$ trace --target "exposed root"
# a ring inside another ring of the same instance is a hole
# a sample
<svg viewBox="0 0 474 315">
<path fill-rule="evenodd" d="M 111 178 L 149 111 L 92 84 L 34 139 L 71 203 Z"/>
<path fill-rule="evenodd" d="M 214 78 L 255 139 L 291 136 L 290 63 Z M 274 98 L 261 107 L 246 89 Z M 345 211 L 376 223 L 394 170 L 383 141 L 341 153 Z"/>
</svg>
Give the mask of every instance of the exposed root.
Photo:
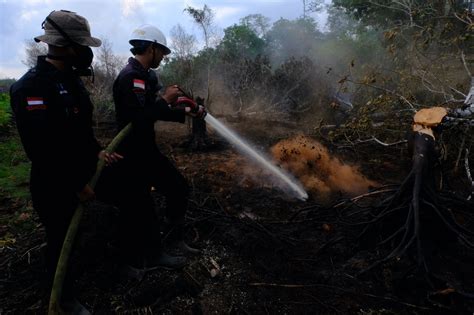
<svg viewBox="0 0 474 315">
<path fill-rule="evenodd" d="M 449 205 L 454 203 L 458 207 L 474 210 L 472 202 L 457 198 L 457 201 L 444 196 L 441 198 L 435 188 L 434 175 L 434 167 L 436 154 L 434 139 L 425 135 L 416 133 L 414 139 L 413 167 L 397 191 L 381 202 L 374 213 L 368 213 L 372 218 L 365 222 L 358 222 L 365 225 L 359 239 L 372 239 L 383 238 L 374 244 L 376 248 L 389 247 L 391 251 L 385 257 L 376 261 L 366 268 L 360 271 L 357 275 L 361 275 L 393 259 L 399 259 L 403 256 L 408 254 L 416 260 L 417 269 L 429 273 L 429 259 L 426 255 L 431 255 L 429 244 L 456 240 L 470 250 L 474 250 L 474 242 L 469 238 L 474 236 L 474 232 L 458 223 Z"/>
</svg>

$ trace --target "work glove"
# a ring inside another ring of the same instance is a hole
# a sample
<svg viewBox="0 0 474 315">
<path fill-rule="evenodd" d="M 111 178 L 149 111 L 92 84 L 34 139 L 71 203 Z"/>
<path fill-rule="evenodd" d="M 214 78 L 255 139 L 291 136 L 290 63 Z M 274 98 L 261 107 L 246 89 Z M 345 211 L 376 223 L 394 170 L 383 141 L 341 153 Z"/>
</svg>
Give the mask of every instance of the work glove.
<svg viewBox="0 0 474 315">
<path fill-rule="evenodd" d="M 197 117 L 195 118 L 203 119 L 206 115 L 207 113 L 204 106 L 200 105 L 199 105 L 193 100 L 187 97 L 183 96 L 179 97 L 178 97 L 176 101 L 173 105 L 179 108 L 184 108 L 186 114 L 192 117 Z"/>
</svg>

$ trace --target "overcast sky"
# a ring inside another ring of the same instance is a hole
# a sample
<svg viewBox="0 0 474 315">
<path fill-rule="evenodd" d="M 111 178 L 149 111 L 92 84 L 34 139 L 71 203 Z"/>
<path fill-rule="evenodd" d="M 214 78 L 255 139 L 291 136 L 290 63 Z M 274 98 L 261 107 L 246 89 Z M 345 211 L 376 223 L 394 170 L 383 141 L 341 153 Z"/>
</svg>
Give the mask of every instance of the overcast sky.
<svg viewBox="0 0 474 315">
<path fill-rule="evenodd" d="M 28 68 L 21 63 L 25 58 L 25 41 L 43 33 L 41 23 L 52 10 L 64 9 L 73 11 L 87 18 L 91 26 L 93 37 L 106 38 L 112 43 L 114 53 L 128 57 L 129 53 L 128 37 L 133 29 L 142 24 L 152 24 L 161 29 L 168 38 L 171 28 L 179 23 L 189 32 L 197 35 L 200 41 L 198 28 L 193 24 L 192 19 L 182 10 L 189 5 L 196 8 L 202 8 L 205 3 L 215 12 L 215 23 L 221 30 L 240 21 L 239 19 L 250 14 L 258 13 L 270 18 L 272 22 L 280 18 L 294 19 L 302 15 L 303 8 L 301 0 L 146 0 L 0 0 L 0 78 L 19 78 Z M 314 15 L 320 24 L 324 24 L 324 14 Z"/>
</svg>

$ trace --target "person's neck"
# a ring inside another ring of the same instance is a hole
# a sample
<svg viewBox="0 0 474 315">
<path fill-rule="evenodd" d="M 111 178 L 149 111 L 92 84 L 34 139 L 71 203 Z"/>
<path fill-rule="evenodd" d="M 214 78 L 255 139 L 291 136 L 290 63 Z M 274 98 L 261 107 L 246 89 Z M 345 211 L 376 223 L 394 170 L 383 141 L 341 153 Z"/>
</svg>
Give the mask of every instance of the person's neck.
<svg viewBox="0 0 474 315">
<path fill-rule="evenodd" d="M 150 64 L 145 56 L 141 55 L 135 55 L 135 59 L 141 64 L 144 69 L 148 71 L 150 68 Z"/>
</svg>

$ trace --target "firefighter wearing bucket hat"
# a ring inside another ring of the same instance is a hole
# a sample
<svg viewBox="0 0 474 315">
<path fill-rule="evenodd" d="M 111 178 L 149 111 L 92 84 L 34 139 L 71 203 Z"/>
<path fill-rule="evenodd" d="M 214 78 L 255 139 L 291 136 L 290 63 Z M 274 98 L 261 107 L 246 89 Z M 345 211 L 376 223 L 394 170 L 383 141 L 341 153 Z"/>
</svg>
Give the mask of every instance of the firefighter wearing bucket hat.
<svg viewBox="0 0 474 315">
<path fill-rule="evenodd" d="M 193 101 L 182 97 L 179 87 L 175 85 L 165 87 L 160 95 L 157 75 L 151 69 L 157 68 L 165 55 L 171 52 L 167 45 L 165 36 L 159 29 L 151 25 L 143 25 L 132 32 L 129 42 L 132 46 L 131 51 L 134 57 L 129 58 L 128 63 L 118 76 L 114 83 L 113 92 L 117 121 L 120 129 L 132 122 L 132 132 L 123 142 L 118 150 L 125 158 L 117 164 L 116 169 L 120 174 L 118 180 L 123 192 L 119 201 L 121 212 L 124 260 L 132 266 L 142 267 L 161 266 L 172 268 L 184 267 L 185 258 L 181 256 L 170 256 L 163 251 L 159 230 L 159 225 L 150 191 L 153 186 L 166 197 L 165 217 L 171 228 L 170 235 L 181 254 L 198 254 L 199 250 L 189 247 L 184 241 L 184 220 L 189 194 L 189 187 L 185 179 L 167 157 L 162 154 L 156 146 L 154 124 L 158 120 L 171 121 L 185 123 L 185 115 L 203 117 L 206 111 Z M 168 104 L 187 104 L 177 109 Z"/>
<path fill-rule="evenodd" d="M 51 286 L 64 238 L 74 211 L 79 201 L 91 199 L 95 194 L 88 184 L 95 171 L 98 158 L 105 158 L 110 161 L 121 157 L 111 156 L 103 152 L 93 133 L 92 126 L 92 118 L 93 106 L 78 73 L 84 73 L 91 64 L 93 55 L 89 46 L 97 47 L 101 44 L 100 40 L 91 36 L 89 24 L 85 18 L 71 11 L 53 11 L 46 18 L 42 25 L 44 34 L 34 39 L 48 44 L 48 56 L 39 56 L 35 67 L 31 69 L 11 87 L 10 94 L 12 107 L 23 146 L 31 163 L 30 188 L 33 204 L 45 229 L 47 241 L 46 263 L 47 274 L 46 287 Z M 71 275 L 69 271 L 64 285 L 62 306 L 67 312 L 87 314 L 87 310 L 73 298 Z"/>
</svg>

